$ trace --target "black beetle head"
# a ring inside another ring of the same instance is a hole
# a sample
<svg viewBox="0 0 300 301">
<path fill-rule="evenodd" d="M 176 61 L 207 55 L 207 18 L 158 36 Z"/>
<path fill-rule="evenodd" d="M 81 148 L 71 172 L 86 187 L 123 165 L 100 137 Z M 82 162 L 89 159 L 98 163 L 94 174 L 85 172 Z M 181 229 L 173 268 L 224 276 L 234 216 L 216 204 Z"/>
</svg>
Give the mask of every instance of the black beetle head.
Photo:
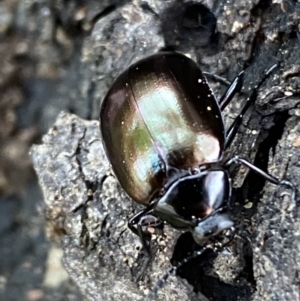
<svg viewBox="0 0 300 301">
<path fill-rule="evenodd" d="M 165 221 L 173 227 L 179 229 L 191 231 L 197 243 L 201 244 L 224 229 L 230 228 L 233 224 L 225 213 L 215 211 L 225 206 L 230 196 L 231 188 L 228 175 L 225 170 L 220 169 L 216 170 L 210 170 L 201 172 L 195 175 L 190 175 L 179 179 L 172 184 L 162 198 L 157 203 L 154 209 L 155 214 L 161 219 Z"/>
</svg>

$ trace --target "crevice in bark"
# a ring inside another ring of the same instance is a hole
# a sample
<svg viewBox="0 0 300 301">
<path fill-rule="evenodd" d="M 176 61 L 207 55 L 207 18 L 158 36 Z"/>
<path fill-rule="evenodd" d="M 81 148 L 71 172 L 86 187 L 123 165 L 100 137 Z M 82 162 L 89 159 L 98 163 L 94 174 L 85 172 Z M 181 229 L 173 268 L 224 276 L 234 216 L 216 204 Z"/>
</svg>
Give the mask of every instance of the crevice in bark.
<svg viewBox="0 0 300 301">
<path fill-rule="evenodd" d="M 270 151 L 272 151 L 272 156 L 274 156 L 276 147 L 278 142 L 281 138 L 287 121 L 289 117 L 288 111 L 278 112 L 274 117 L 273 122 L 273 126 L 268 130 L 268 134 L 264 140 L 260 143 L 254 161 L 254 165 L 265 171 L 268 171 L 269 155 Z M 255 172 L 250 171 L 245 181 L 243 188 L 245 199 L 252 201 L 255 206 L 261 197 L 262 192 L 265 185 L 266 180 L 262 177 L 258 176 Z"/>
<path fill-rule="evenodd" d="M 268 9 L 269 9 L 272 4 L 272 1 L 270 0 L 261 0 L 252 8 L 251 13 L 252 16 L 258 17 L 262 16 L 263 12 L 264 12 Z"/>
<path fill-rule="evenodd" d="M 108 6 L 103 10 L 100 12 L 93 18 L 92 23 L 94 24 L 101 19 L 102 19 L 110 14 L 115 10 L 116 10 L 116 6 L 115 5 L 112 5 Z"/>
<path fill-rule="evenodd" d="M 201 256 L 199 256 L 185 264 L 178 270 L 177 275 L 185 279 L 193 286 L 196 293 L 200 292 L 202 294 L 210 300 L 219 301 L 228 300 L 226 301 L 245 300 L 251 300 L 252 291 L 253 291 L 252 285 L 247 283 L 248 276 L 247 271 L 238 275 L 239 279 L 236 284 L 227 283 L 223 281 L 215 274 L 214 261 L 218 255 L 210 250 L 206 250 Z M 171 264 L 176 265 L 177 262 L 181 261 L 194 251 L 200 248 L 193 239 L 191 233 L 185 233 L 179 237 L 175 247 Z"/>
</svg>

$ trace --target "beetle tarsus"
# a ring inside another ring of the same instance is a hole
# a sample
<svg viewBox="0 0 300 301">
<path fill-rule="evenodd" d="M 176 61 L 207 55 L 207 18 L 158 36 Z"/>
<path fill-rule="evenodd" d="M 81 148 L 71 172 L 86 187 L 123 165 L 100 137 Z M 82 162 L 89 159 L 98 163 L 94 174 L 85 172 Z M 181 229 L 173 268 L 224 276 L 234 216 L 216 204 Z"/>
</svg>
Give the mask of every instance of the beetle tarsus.
<svg viewBox="0 0 300 301">
<path fill-rule="evenodd" d="M 291 190 L 292 191 L 291 196 L 292 201 L 295 201 L 296 199 L 296 188 L 290 181 L 286 180 L 283 180 L 279 182 L 279 185 L 283 185 L 289 187 Z"/>
<path fill-rule="evenodd" d="M 135 282 L 137 283 L 142 280 L 143 280 L 144 277 L 148 267 L 152 258 L 152 255 L 150 247 L 149 248 L 147 251 L 146 249 L 147 253 L 147 258 L 144 262 L 143 266 L 140 269 L 140 270 L 136 276 Z"/>
</svg>

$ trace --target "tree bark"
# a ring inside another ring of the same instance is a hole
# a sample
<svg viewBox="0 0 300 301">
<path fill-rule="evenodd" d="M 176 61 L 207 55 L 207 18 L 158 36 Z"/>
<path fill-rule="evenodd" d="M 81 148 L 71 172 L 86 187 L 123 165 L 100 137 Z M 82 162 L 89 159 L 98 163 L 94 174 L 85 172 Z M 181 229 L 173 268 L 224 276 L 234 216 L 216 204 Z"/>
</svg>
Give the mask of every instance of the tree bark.
<svg viewBox="0 0 300 301">
<path fill-rule="evenodd" d="M 177 1 L 148 1 L 124 2 L 113 7 L 109 12 L 97 21 L 90 37 L 86 39 L 82 57 L 87 71 L 78 88 L 86 92 L 85 97 L 93 104 L 92 117 L 97 117 L 102 99 L 115 77 L 137 60 L 163 49 L 171 49 L 189 54 L 199 65 L 202 70 L 214 73 L 232 80 L 240 71 L 246 68 L 244 88 L 224 113 L 224 119 L 227 127 L 239 112 L 243 102 L 267 69 L 276 63 L 281 63 L 260 90 L 255 106 L 250 109 L 229 153 L 247 157 L 259 167 L 280 179 L 288 178 L 297 188 L 300 182 L 299 155 L 300 139 L 299 111 L 300 73 L 299 24 L 300 16 L 300 4 L 292 1 L 278 1 L 274 3 L 262 1 L 204 1 L 199 2 Z M 143 252 L 138 238 L 127 229 L 127 219 L 142 208 L 126 196 L 112 173 L 102 147 L 98 121 L 86 121 L 74 115 L 62 113 L 44 138 L 42 145 L 32 147 L 31 153 L 45 200 L 45 212 L 49 236 L 61 241 L 64 252 L 64 266 L 87 300 L 141 300 L 174 263 L 178 262 L 197 247 L 190 236 L 165 226 L 163 236 L 154 236 L 152 244 L 153 257 L 142 281 L 135 283 L 136 278 L 142 270 L 147 258 Z M 243 170 L 236 173 L 233 184 L 236 188 L 236 214 L 239 226 L 248 233 L 249 239 L 236 238 L 231 247 L 229 254 L 215 254 L 209 252 L 185 265 L 178 271 L 179 277 L 171 277 L 166 286 L 159 291 L 156 300 L 281 300 L 299 300 L 300 224 L 298 201 L 291 201 L 290 190 L 267 183 L 260 177 Z M 208 79 L 217 97 L 227 89 L 215 81 Z"/>
</svg>

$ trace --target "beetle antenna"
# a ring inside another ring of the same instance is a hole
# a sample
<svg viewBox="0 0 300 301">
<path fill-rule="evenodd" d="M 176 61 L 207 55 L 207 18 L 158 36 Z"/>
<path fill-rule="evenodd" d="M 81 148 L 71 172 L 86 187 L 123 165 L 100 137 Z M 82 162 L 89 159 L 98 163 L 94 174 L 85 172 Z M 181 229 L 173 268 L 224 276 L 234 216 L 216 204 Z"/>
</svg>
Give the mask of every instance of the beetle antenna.
<svg viewBox="0 0 300 301">
<path fill-rule="evenodd" d="M 209 249 L 206 247 L 202 247 L 202 249 L 197 251 L 195 251 L 190 255 L 185 258 L 181 261 L 177 263 L 177 264 L 173 266 L 165 273 L 163 277 L 158 280 L 156 284 L 152 290 L 146 297 L 143 301 L 150 301 L 154 299 L 157 295 L 158 291 L 163 288 L 167 281 L 170 276 L 174 273 L 182 266 L 187 263 L 191 260 L 203 254 L 205 250 Z"/>
</svg>

